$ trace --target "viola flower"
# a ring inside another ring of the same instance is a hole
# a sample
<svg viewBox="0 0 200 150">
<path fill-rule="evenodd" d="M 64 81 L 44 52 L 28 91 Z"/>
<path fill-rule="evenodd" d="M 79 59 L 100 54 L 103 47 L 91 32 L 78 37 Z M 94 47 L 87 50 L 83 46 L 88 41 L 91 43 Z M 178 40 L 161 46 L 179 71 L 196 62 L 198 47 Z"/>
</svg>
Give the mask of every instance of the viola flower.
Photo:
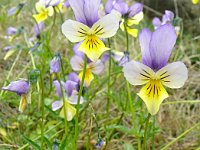
<svg viewBox="0 0 200 150">
<path fill-rule="evenodd" d="M 143 5 L 140 3 L 135 3 L 129 7 L 127 3 L 126 3 L 122 0 L 108 0 L 105 7 L 106 13 L 110 13 L 112 9 L 114 9 L 121 13 L 122 16 L 121 19 L 120 27 L 123 32 L 126 29 L 123 27 L 126 27 L 127 32 L 134 37 L 137 37 L 138 31 L 138 29 L 133 28 L 134 25 L 138 25 L 139 23 L 143 18 L 143 14 L 142 9 L 143 11 Z"/>
<path fill-rule="evenodd" d="M 98 9 L 100 5 L 101 0 L 69 0 L 69 3 L 73 10 L 77 21 L 71 20 L 70 19 L 65 21 L 62 25 L 62 33 L 66 36 L 68 40 L 74 43 L 81 42 L 79 49 L 81 51 L 87 55 L 89 59 L 93 61 L 97 61 L 100 56 L 101 56 L 103 52 L 109 50 L 100 39 L 105 38 L 109 38 L 115 35 L 119 27 L 119 17 L 114 13 L 109 14 L 99 19 L 98 14 Z"/>
<path fill-rule="evenodd" d="M 86 72 L 84 81 L 86 86 L 88 87 L 93 79 L 94 79 L 94 75 L 92 74 L 97 74 L 97 75 L 101 73 L 103 71 L 104 67 L 103 62 L 102 64 L 101 60 L 97 60 L 96 62 L 89 62 L 86 69 Z M 84 67 L 84 61 L 82 57 L 76 55 L 72 57 L 70 61 L 71 66 L 74 71 L 80 71 L 79 75 L 79 79 L 82 80 L 82 78 Z"/>
<path fill-rule="evenodd" d="M 2 90 L 4 90 L 16 93 L 17 95 L 21 96 L 20 104 L 19 107 L 19 111 L 22 112 L 25 110 L 27 103 L 27 97 L 30 86 L 28 82 L 25 80 L 19 80 L 15 81 L 12 81 L 8 86 L 4 87 L 2 87 Z"/>
<path fill-rule="evenodd" d="M 35 24 L 34 27 L 34 33 L 35 37 L 39 39 L 40 38 L 40 34 L 42 31 L 44 27 L 44 22 L 40 22 L 39 24 Z"/>
<path fill-rule="evenodd" d="M 78 92 L 75 90 L 74 89 L 70 95 L 66 93 L 65 96 L 66 100 L 65 98 L 65 106 L 67 113 L 66 111 L 67 120 L 70 121 L 72 120 L 76 113 L 76 108 L 73 106 L 71 105 L 74 105 L 78 103 Z M 61 89 L 62 88 L 64 88 L 65 92 L 68 92 L 69 91 L 71 87 L 66 86 L 66 83 L 62 82 L 62 87 L 60 87 L 60 83 L 56 80 L 55 82 L 54 80 L 54 86 L 56 87 L 57 93 L 60 98 L 60 99 L 62 98 Z M 58 101 L 53 102 L 52 105 L 52 110 L 55 111 L 61 108 L 62 108 L 59 115 L 64 118 L 64 113 L 65 113 L 64 111 L 63 102 L 62 100 L 58 100 Z M 81 96 L 80 100 L 80 104 L 84 103 L 83 102 L 83 98 Z"/>
<path fill-rule="evenodd" d="M 188 77 L 188 71 L 186 67 L 183 63 L 179 61 L 167 64 L 168 59 L 175 44 L 177 36 L 176 35 L 175 30 L 172 25 L 166 24 L 159 27 L 153 32 L 152 32 L 147 29 L 142 30 L 139 36 L 139 41 L 142 53 L 142 63 L 133 60 L 127 63 L 124 67 L 124 75 L 126 79 L 130 84 L 135 85 L 144 85 L 138 94 L 141 99 L 143 100 L 146 105 L 148 110 L 151 115 L 155 115 L 159 110 L 160 105 L 164 99 L 168 98 L 168 94 L 164 87 L 165 86 L 171 88 L 179 88 L 183 86 Z"/>
<path fill-rule="evenodd" d="M 33 15 L 33 16 L 37 23 L 40 23 L 48 18 L 48 16 L 52 16 L 54 12 L 53 7 L 51 6 L 46 6 L 42 3 L 41 2 L 37 2 L 36 5 L 36 9 L 38 13 L 38 14 Z"/>
<path fill-rule="evenodd" d="M 7 12 L 8 16 L 16 15 L 19 14 L 25 4 L 24 3 L 20 3 L 15 7 L 10 8 Z"/>
<path fill-rule="evenodd" d="M 60 62 L 61 64 L 60 60 L 60 56 L 56 56 L 51 60 L 50 65 L 50 71 L 51 75 L 53 73 L 58 73 L 60 70 L 60 64 L 61 66 Z"/>
</svg>

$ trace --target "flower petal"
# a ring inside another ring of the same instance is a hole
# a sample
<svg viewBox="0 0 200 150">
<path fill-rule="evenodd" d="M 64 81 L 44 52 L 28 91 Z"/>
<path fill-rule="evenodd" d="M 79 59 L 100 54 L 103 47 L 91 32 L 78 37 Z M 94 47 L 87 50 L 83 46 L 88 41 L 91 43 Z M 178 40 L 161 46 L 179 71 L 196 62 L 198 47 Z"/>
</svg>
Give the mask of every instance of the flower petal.
<svg viewBox="0 0 200 150">
<path fill-rule="evenodd" d="M 65 83 L 63 84 L 65 85 L 63 85 L 68 94 L 68 96 L 69 98 L 72 94 L 73 89 L 74 90 L 78 90 L 78 83 L 70 80 L 69 80 Z"/>
<path fill-rule="evenodd" d="M 142 88 L 138 94 L 142 100 L 143 100 L 147 107 L 148 111 L 151 115 L 154 115 L 159 111 L 160 105 L 164 99 L 166 99 L 168 96 L 168 94 L 164 88 L 159 80 L 152 80 Z"/>
<path fill-rule="evenodd" d="M 88 87 L 93 79 L 94 79 L 94 77 L 90 70 L 88 68 L 86 71 L 84 82 L 84 84 Z M 79 74 L 79 79 L 82 80 L 83 72 L 82 70 Z"/>
<path fill-rule="evenodd" d="M 172 11 L 166 10 L 165 9 L 165 13 L 162 17 L 162 23 L 164 24 L 168 23 L 172 23 L 172 22 L 174 18 L 174 13 Z"/>
<path fill-rule="evenodd" d="M 103 70 L 104 68 L 104 64 L 100 61 L 102 60 L 98 60 L 95 62 L 91 62 L 88 66 L 88 67 L 92 73 L 96 74 L 100 74 Z"/>
<path fill-rule="evenodd" d="M 84 60 L 84 53 L 78 50 L 80 46 L 81 42 L 78 43 L 73 46 L 73 50 L 74 54 L 79 56 L 83 58 Z"/>
<path fill-rule="evenodd" d="M 138 3 L 134 3 L 131 7 L 130 5 L 129 12 L 128 18 L 129 17 L 130 18 L 141 12 L 143 9 L 143 5 L 142 4 L 137 2 Z"/>
<path fill-rule="evenodd" d="M 47 8 L 46 9 L 48 13 L 48 16 L 52 16 L 54 14 L 54 10 L 52 6 L 50 6 Z"/>
<path fill-rule="evenodd" d="M 67 110 L 66 114 L 67 118 L 67 121 L 71 121 L 75 115 L 76 113 L 76 108 L 72 106 L 72 105 L 67 102 L 65 102 L 66 112 Z M 64 107 L 63 107 L 60 113 L 60 116 L 64 118 L 64 112 L 65 114 L 64 110 Z"/>
<path fill-rule="evenodd" d="M 165 66 L 167 62 L 173 48 L 176 42 L 176 37 L 177 39 L 176 33 L 174 27 L 170 24 L 167 24 L 163 25 L 158 28 L 152 33 L 152 37 L 150 43 L 150 50 L 149 50 L 151 55 L 152 61 L 152 66 L 154 70 L 158 70 Z"/>
<path fill-rule="evenodd" d="M 37 12 L 39 13 L 43 12 L 44 9 L 45 11 L 45 5 L 41 4 L 43 3 L 37 2 L 35 5 Z"/>
<path fill-rule="evenodd" d="M 84 13 L 84 2 L 86 1 L 82 0 L 68 0 L 71 7 L 74 13 L 76 20 L 84 24 L 88 24 L 87 23 Z"/>
<path fill-rule="evenodd" d="M 69 41 L 74 42 L 78 42 L 83 41 L 86 37 L 90 29 L 85 25 L 79 22 L 71 20 L 66 20 L 62 25 L 62 32 L 66 37 Z"/>
<path fill-rule="evenodd" d="M 79 81 L 78 75 L 74 72 L 70 72 L 72 73 L 69 73 L 68 78 L 68 80 L 75 81 L 73 82 L 79 83 L 80 79 Z"/>
<path fill-rule="evenodd" d="M 138 25 L 143 18 L 144 16 L 143 12 L 141 12 L 137 14 L 133 17 L 131 18 L 129 18 L 127 22 L 128 26 L 131 26 L 135 24 L 136 25 Z"/>
<path fill-rule="evenodd" d="M 188 71 L 184 63 L 180 62 L 176 62 L 169 64 L 164 67 L 157 72 L 156 73 L 156 77 L 161 80 L 162 84 L 168 87 L 173 88 L 179 88 L 183 86 L 188 77 Z"/>
<path fill-rule="evenodd" d="M 159 18 L 158 17 L 154 17 L 152 21 L 152 23 L 155 29 L 156 29 L 160 26 L 161 26 L 162 23 L 161 22 Z"/>
<path fill-rule="evenodd" d="M 150 30 L 146 28 L 145 28 L 140 32 L 139 37 L 139 41 L 142 53 L 142 60 L 143 64 L 144 64 L 150 67 L 151 69 L 152 67 L 152 61 L 149 49 L 149 46 L 152 34 Z"/>
<path fill-rule="evenodd" d="M 98 60 L 99 58 L 103 53 L 104 52 L 110 49 L 106 47 L 105 47 L 104 43 L 96 37 L 95 36 L 91 36 L 91 37 L 86 38 L 81 44 L 79 48 L 79 50 L 83 52 L 87 55 L 90 60 L 94 61 L 94 62 Z"/>
<path fill-rule="evenodd" d="M 23 94 L 22 93 L 19 107 L 19 111 L 22 112 L 24 111 L 27 105 L 27 98 L 25 94 Z"/>
<path fill-rule="evenodd" d="M 83 70 L 84 66 L 84 60 L 80 57 L 76 55 L 72 57 L 70 61 L 70 64 L 73 70 L 78 71 L 79 71 Z"/>
<path fill-rule="evenodd" d="M 45 14 L 44 14 L 40 13 L 42 14 L 37 14 L 33 15 L 33 16 L 37 23 L 40 23 L 48 18 L 49 17 Z"/>
<path fill-rule="evenodd" d="M 60 98 L 62 97 L 61 89 L 60 86 L 60 82 L 59 84 L 58 80 L 54 80 L 53 83 L 56 88 L 57 93 Z"/>
<path fill-rule="evenodd" d="M 109 14 L 103 17 L 96 22 L 92 27 L 93 34 L 100 38 L 107 38 L 111 37 L 115 35 L 119 27 L 119 18 L 116 14 L 112 13 L 113 14 Z"/>
<path fill-rule="evenodd" d="M 133 60 L 125 64 L 124 69 L 124 75 L 126 79 L 130 84 L 135 85 L 142 85 L 149 82 L 149 81 L 151 81 L 149 80 L 154 78 L 154 74 L 155 74 L 153 70 L 147 66 L 141 63 L 137 62 Z"/>
<path fill-rule="evenodd" d="M 55 111 L 59 109 L 63 106 L 63 102 L 60 100 L 53 102 L 52 105 L 52 110 Z"/>
<path fill-rule="evenodd" d="M 126 28 L 128 33 L 134 37 L 137 37 L 138 33 L 138 29 L 134 29 L 127 27 Z"/>
<path fill-rule="evenodd" d="M 12 81 L 8 86 L 4 87 L 2 87 L 2 90 L 7 90 L 8 91 L 17 93 L 18 95 L 27 94 L 30 87 L 29 83 L 27 81 L 23 80 L 19 80 L 17 81 Z"/>
<path fill-rule="evenodd" d="M 74 90 L 73 89 L 72 96 L 69 98 L 68 102 L 71 104 L 75 104 L 73 105 L 78 104 L 78 92 Z M 80 99 L 80 103 L 81 105 L 84 101 L 83 97 L 81 95 Z"/>
<path fill-rule="evenodd" d="M 106 4 L 105 5 L 105 10 L 106 14 L 108 14 L 112 11 L 113 7 L 113 0 L 107 0 Z"/>
<path fill-rule="evenodd" d="M 56 56 L 51 60 L 50 65 L 50 71 L 51 75 L 53 72 L 58 73 L 60 70 L 60 57 Z"/>
<path fill-rule="evenodd" d="M 121 13 L 121 15 L 124 15 L 128 13 L 128 8 L 129 10 L 128 5 L 128 4 L 124 2 L 116 2 L 114 5 L 114 9 Z"/>
<path fill-rule="evenodd" d="M 87 24 L 90 28 L 99 18 L 98 15 L 98 11 L 101 1 L 102 0 L 85 0 L 84 3 L 85 1 L 84 6 L 84 13 L 86 18 Z"/>
</svg>

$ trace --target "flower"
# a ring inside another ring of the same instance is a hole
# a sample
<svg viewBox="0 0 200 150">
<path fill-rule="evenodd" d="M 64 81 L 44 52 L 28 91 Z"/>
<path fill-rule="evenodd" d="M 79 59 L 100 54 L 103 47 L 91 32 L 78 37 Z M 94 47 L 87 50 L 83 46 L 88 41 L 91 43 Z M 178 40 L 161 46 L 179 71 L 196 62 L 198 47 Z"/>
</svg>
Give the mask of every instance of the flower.
<svg viewBox="0 0 200 150">
<path fill-rule="evenodd" d="M 92 73 L 96 74 L 100 74 L 103 71 L 104 67 L 103 62 L 102 64 L 101 60 L 97 60 L 96 62 L 89 62 L 86 69 L 85 79 L 84 80 L 86 86 L 89 86 L 91 82 L 94 78 L 94 75 Z M 78 71 L 82 71 L 79 74 L 79 79 L 82 80 L 83 73 L 84 67 L 84 61 L 82 57 L 76 55 L 71 58 L 70 63 L 72 67 L 73 70 Z"/>
<path fill-rule="evenodd" d="M 69 3 L 73 10 L 77 21 L 71 20 L 70 19 L 65 21 L 62 25 L 62 33 L 66 36 L 68 40 L 75 43 L 80 42 L 81 42 L 79 49 L 81 51 L 87 55 L 92 61 L 97 61 L 103 52 L 109 50 L 100 39 L 104 38 L 108 38 L 114 36 L 116 33 L 119 27 L 119 17 L 114 13 L 109 14 L 105 16 L 100 19 L 98 17 L 98 10 L 100 3 L 101 0 L 69 0 Z"/>
<path fill-rule="evenodd" d="M 192 3 L 196 5 L 197 3 L 198 5 L 199 0 L 192 0 Z"/>
<path fill-rule="evenodd" d="M 19 13 L 22 9 L 25 4 L 26 3 L 20 3 L 15 7 L 10 8 L 7 12 L 8 16 L 16 15 L 19 14 Z"/>
<path fill-rule="evenodd" d="M 142 63 L 133 60 L 127 63 L 124 67 L 124 75 L 126 79 L 130 84 L 135 85 L 144 85 L 138 94 L 141 99 L 143 100 L 146 105 L 148 110 L 151 115 L 155 115 L 159 110 L 160 105 L 164 99 L 168 98 L 168 94 L 164 87 L 165 86 L 171 88 L 179 88 L 183 86 L 188 77 L 188 71 L 186 67 L 183 63 L 179 61 L 167 64 L 168 59 L 175 44 L 177 36 L 176 35 L 175 30 L 171 24 L 166 24 L 159 27 L 153 32 L 152 32 L 147 29 L 142 30 L 139 36 L 139 40 L 142 53 Z"/>
<path fill-rule="evenodd" d="M 162 22 L 158 17 L 154 17 L 153 21 L 152 19 L 152 24 L 153 24 L 155 29 L 161 26 L 162 25 L 167 24 L 165 23 L 169 23 L 172 24 L 174 19 L 174 13 L 172 11 L 166 10 L 165 9 L 165 13 L 162 17 Z"/>
<path fill-rule="evenodd" d="M 8 86 L 4 87 L 2 87 L 2 90 L 4 90 L 16 93 L 17 95 L 21 96 L 20 104 L 19 107 L 19 111 L 22 112 L 25 110 L 27 103 L 27 97 L 30 86 L 28 82 L 25 80 L 19 80 L 15 81 L 12 81 Z"/>
<path fill-rule="evenodd" d="M 42 3 L 41 2 L 37 2 L 36 5 L 36 9 L 39 14 L 37 14 L 33 15 L 34 19 L 38 22 L 36 23 L 40 23 L 48 18 L 48 16 L 52 16 L 54 12 L 53 7 L 51 6 L 46 6 Z"/>
<path fill-rule="evenodd" d="M 17 29 L 11 26 L 11 28 L 10 26 L 7 30 L 7 34 L 9 35 L 13 35 L 17 33 Z"/>
<path fill-rule="evenodd" d="M 65 94 L 65 105 L 66 111 L 67 121 L 71 121 L 75 115 L 76 113 L 76 108 L 71 105 L 73 105 L 78 103 L 78 92 L 75 90 L 73 90 L 71 95 L 67 94 Z M 63 101 L 61 100 L 58 100 L 52 103 L 52 110 L 55 111 L 61 108 L 62 108 L 59 115 L 64 118 L 64 115 L 65 111 L 64 113 Z M 61 88 L 65 88 L 64 89 L 66 93 L 69 90 L 67 85 L 66 87 L 66 83 L 62 82 L 62 87 L 61 87 L 59 82 L 56 80 L 53 82 L 55 87 L 56 87 L 57 93 L 60 98 L 61 99 L 62 97 Z M 83 98 L 81 96 L 80 100 L 80 104 L 84 103 L 83 102 Z"/>
<path fill-rule="evenodd" d="M 58 73 L 60 70 L 60 64 L 61 66 L 60 62 L 61 64 L 60 60 L 60 56 L 56 56 L 51 60 L 50 65 L 50 71 L 51 75 L 53 73 Z"/>
<path fill-rule="evenodd" d="M 40 38 L 40 34 L 43 29 L 44 25 L 44 22 L 40 22 L 39 24 L 35 24 L 34 27 L 34 33 L 35 37 L 39 39 Z"/>
<path fill-rule="evenodd" d="M 126 3 L 122 0 L 108 0 L 105 7 L 106 13 L 110 13 L 112 9 L 114 9 L 121 13 L 122 16 L 120 26 L 121 30 L 124 31 L 124 27 L 126 27 L 127 32 L 134 37 L 137 37 L 138 31 L 138 30 L 133 28 L 132 26 L 134 25 L 138 25 L 139 23 L 143 18 L 143 14 L 142 9 L 143 11 L 143 5 L 140 3 L 135 3 L 129 7 L 127 3 Z"/>
</svg>

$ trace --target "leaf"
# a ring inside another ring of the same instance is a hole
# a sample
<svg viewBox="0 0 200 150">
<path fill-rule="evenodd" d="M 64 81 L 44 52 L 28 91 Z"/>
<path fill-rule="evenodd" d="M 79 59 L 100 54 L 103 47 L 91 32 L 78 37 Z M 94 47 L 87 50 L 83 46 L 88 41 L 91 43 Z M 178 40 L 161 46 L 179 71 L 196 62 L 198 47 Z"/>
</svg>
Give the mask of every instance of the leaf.
<svg viewBox="0 0 200 150">
<path fill-rule="evenodd" d="M 26 141 L 35 149 L 37 150 L 41 150 L 40 146 L 36 143 L 27 137 L 23 135 L 23 137 L 25 140 Z"/>
</svg>

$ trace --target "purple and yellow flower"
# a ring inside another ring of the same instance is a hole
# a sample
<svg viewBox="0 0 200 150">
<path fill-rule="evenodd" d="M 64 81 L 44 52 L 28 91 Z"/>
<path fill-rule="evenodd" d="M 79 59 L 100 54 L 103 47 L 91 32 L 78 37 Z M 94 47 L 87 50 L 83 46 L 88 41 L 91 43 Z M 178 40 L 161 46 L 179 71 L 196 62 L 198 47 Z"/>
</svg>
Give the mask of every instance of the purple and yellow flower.
<svg viewBox="0 0 200 150">
<path fill-rule="evenodd" d="M 30 86 L 30 84 L 25 80 L 18 80 L 16 81 L 12 81 L 8 86 L 4 87 L 2 87 L 2 90 L 4 90 L 16 93 L 17 95 L 21 96 L 20 104 L 19 107 L 19 111 L 22 112 L 25 110 L 27 103 L 27 99 L 28 93 Z"/>
<path fill-rule="evenodd" d="M 50 4 L 50 6 L 46 5 L 39 1 L 40 2 L 37 2 L 35 6 L 38 13 L 38 14 L 33 15 L 33 16 L 37 23 L 40 23 L 48 18 L 48 16 L 52 16 L 54 12 L 53 8 Z"/>
<path fill-rule="evenodd" d="M 81 51 L 87 55 L 89 59 L 93 61 L 97 61 L 100 56 L 101 56 L 103 52 L 109 50 L 104 44 L 101 39 L 104 38 L 109 38 L 115 35 L 119 27 L 119 17 L 114 13 L 109 14 L 99 19 L 98 14 L 98 9 L 100 5 L 101 1 L 102 0 L 69 0 L 69 3 L 73 10 L 77 21 L 71 20 L 66 20 L 62 25 L 62 33 L 66 36 L 68 40 L 74 43 L 81 42 L 79 49 Z"/>
<path fill-rule="evenodd" d="M 126 30 L 127 32 L 134 37 L 137 37 L 138 31 L 138 29 L 133 28 L 134 25 L 138 25 L 143 18 L 143 14 L 142 9 L 143 11 L 143 5 L 140 3 L 135 3 L 129 7 L 127 3 L 126 3 L 122 0 L 108 0 L 105 7 L 106 13 L 109 13 L 114 9 L 121 13 L 122 16 L 121 19 L 120 27 L 122 31 L 124 31 L 126 27 Z"/>
<path fill-rule="evenodd" d="M 171 88 L 179 88 L 183 86 L 188 77 L 188 71 L 186 67 L 183 63 L 179 61 L 168 64 L 167 63 L 174 45 L 175 45 L 177 36 L 174 27 L 170 24 L 166 24 L 159 27 L 153 32 L 152 32 L 147 29 L 142 30 L 139 36 L 139 40 L 142 53 L 142 63 L 133 60 L 127 63 L 124 67 L 124 75 L 126 79 L 130 84 L 135 85 L 144 85 L 138 94 L 141 99 L 143 100 L 146 105 L 148 110 L 151 115 L 155 115 L 159 110 L 162 101 L 168 97 L 168 94 L 164 87 L 165 86 Z"/>
<path fill-rule="evenodd" d="M 71 121 L 75 115 L 76 113 L 76 108 L 73 106 L 71 105 L 76 105 L 78 102 L 78 93 L 76 89 L 72 86 L 65 85 L 68 84 L 64 82 L 60 83 L 62 84 L 62 87 L 61 87 L 59 82 L 56 80 L 53 82 L 55 87 L 56 87 L 57 93 L 60 98 L 61 99 L 62 99 L 62 95 L 63 96 L 61 92 L 61 88 L 63 88 L 65 91 L 65 97 L 64 95 L 65 99 L 65 104 L 66 112 L 64 110 L 64 106 L 62 105 L 64 105 L 62 100 L 58 100 L 52 103 L 52 110 L 55 111 L 59 109 L 61 109 L 60 113 L 59 115 L 64 118 L 64 114 L 65 112 L 66 114 L 68 122 L 69 121 Z M 83 97 L 81 97 L 80 100 L 80 104 L 82 104 L 84 100 L 83 101 Z M 70 94 L 69 91 L 72 91 Z"/>
<path fill-rule="evenodd" d="M 103 71 L 104 67 L 103 62 L 102 64 L 101 60 L 97 60 L 96 62 L 90 62 L 90 60 L 86 68 L 86 72 L 84 82 L 86 86 L 89 86 L 91 82 L 94 78 L 94 77 L 93 73 L 94 74 L 98 75 L 99 74 Z M 72 57 L 70 61 L 71 66 L 74 71 L 80 71 L 79 75 L 78 76 L 81 81 L 82 79 L 84 67 L 84 61 L 82 57 L 76 55 Z"/>
</svg>

